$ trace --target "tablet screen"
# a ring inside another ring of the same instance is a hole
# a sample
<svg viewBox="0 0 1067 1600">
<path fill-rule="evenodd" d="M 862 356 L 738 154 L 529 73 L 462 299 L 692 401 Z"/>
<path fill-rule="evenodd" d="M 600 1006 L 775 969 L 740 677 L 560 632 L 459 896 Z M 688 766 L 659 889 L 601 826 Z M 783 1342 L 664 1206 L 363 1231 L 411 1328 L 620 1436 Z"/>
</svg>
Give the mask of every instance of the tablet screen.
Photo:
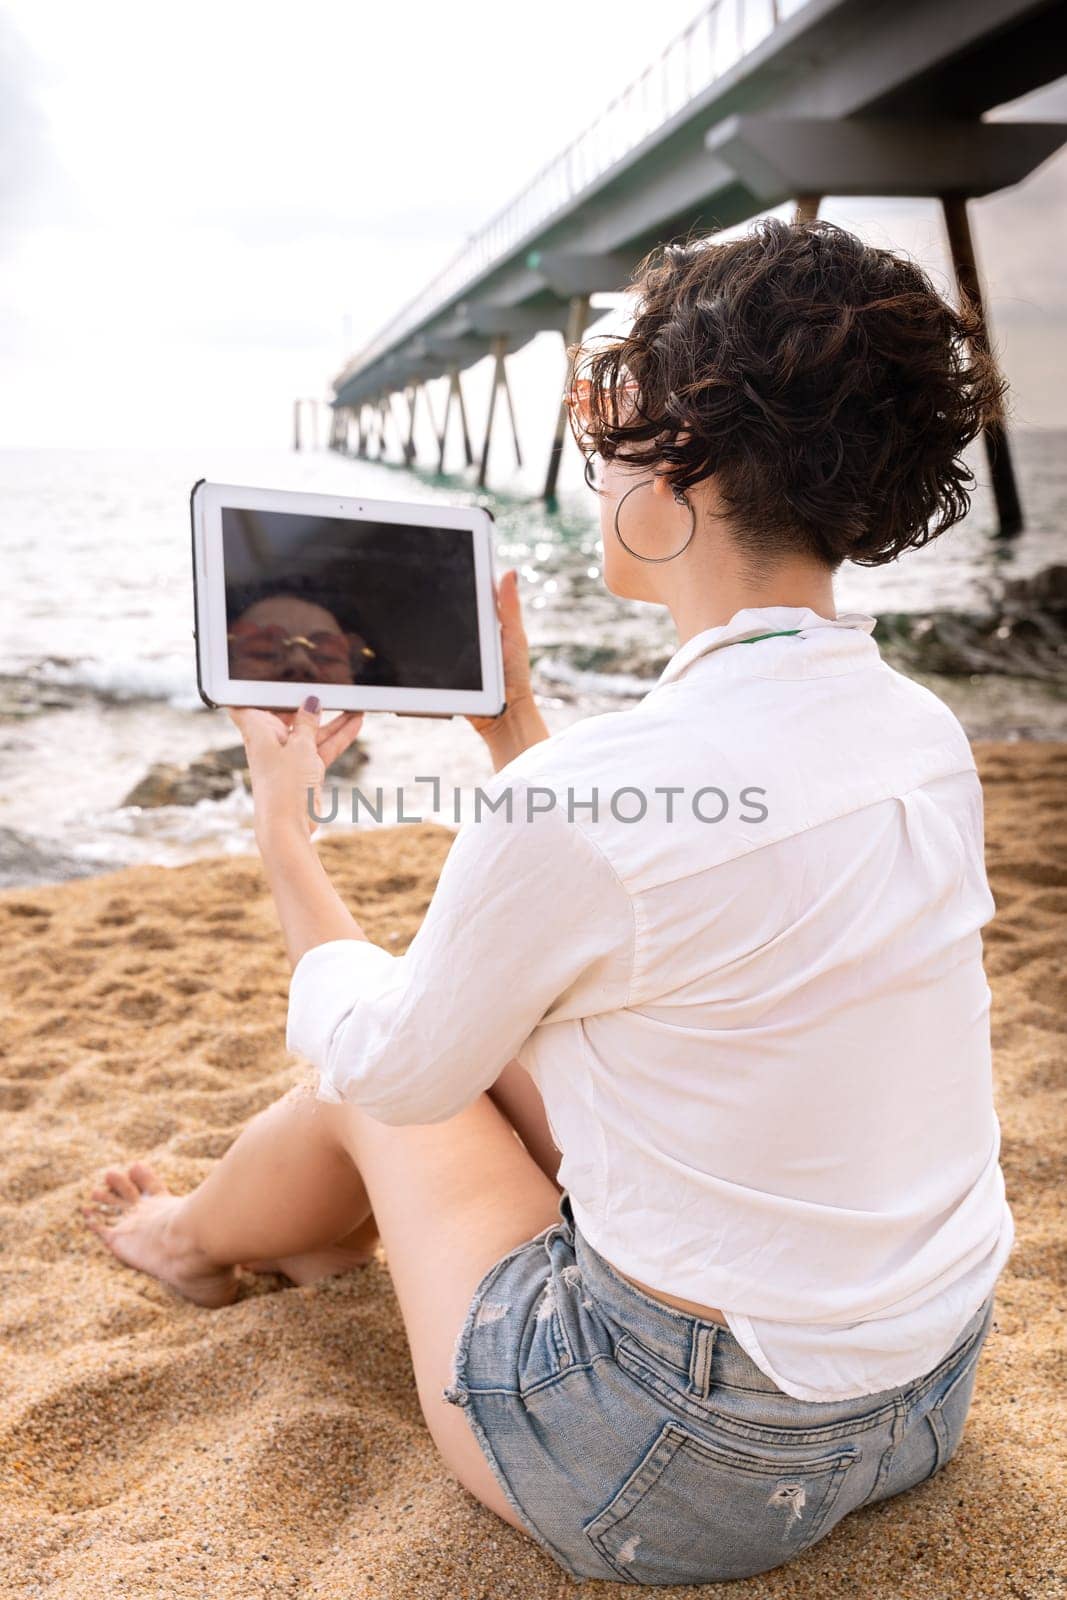
<svg viewBox="0 0 1067 1600">
<path fill-rule="evenodd" d="M 224 507 L 221 513 L 229 672 L 233 679 L 465 690 L 482 689 L 473 543 L 470 530 Z"/>
</svg>

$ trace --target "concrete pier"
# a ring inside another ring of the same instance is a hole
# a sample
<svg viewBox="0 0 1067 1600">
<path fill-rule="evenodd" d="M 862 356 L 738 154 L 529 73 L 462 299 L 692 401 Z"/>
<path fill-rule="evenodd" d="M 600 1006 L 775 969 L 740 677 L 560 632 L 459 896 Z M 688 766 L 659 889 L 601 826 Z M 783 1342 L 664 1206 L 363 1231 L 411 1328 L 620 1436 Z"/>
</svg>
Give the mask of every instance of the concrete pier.
<svg viewBox="0 0 1067 1600">
<path fill-rule="evenodd" d="M 475 465 L 459 381 L 461 372 L 491 354 L 493 371 L 476 472 L 478 486 L 486 485 L 493 426 L 504 409 L 510 412 L 516 459 L 522 460 L 507 377 L 507 357 L 544 330 L 561 334 L 560 391 L 570 380 L 568 349 L 584 337 L 593 294 L 626 288 L 637 262 L 654 246 L 679 237 L 708 236 L 790 201 L 798 218 L 816 216 L 823 196 L 934 196 L 942 206 L 958 283 L 980 309 L 984 302 L 967 201 L 1022 182 L 1065 142 L 1067 125 L 982 120 L 985 113 L 1067 73 L 1067 4 L 1062 0 L 937 0 L 812 0 L 787 15 L 766 0 L 712 0 L 697 19 L 496 217 L 346 365 L 334 382 L 333 408 L 354 412 L 441 376 L 449 379 L 435 465 L 443 471 L 452 402 L 460 403 L 466 465 Z M 1023 522 L 1007 437 L 1000 429 L 986 440 L 1001 531 L 1010 536 Z M 566 439 L 566 417 L 554 395 L 542 494 L 553 498 Z M 415 430 L 411 426 L 399 449 L 410 461 Z"/>
</svg>

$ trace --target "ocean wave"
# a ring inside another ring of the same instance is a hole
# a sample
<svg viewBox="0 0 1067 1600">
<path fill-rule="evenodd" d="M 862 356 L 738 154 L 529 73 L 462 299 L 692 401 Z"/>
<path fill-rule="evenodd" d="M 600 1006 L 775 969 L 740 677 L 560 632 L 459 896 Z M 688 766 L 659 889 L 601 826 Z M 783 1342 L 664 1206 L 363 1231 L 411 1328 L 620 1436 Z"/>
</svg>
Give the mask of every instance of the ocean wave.
<svg viewBox="0 0 1067 1600">
<path fill-rule="evenodd" d="M 104 701 L 125 702 L 140 700 L 161 701 L 178 710 L 197 710 L 203 706 L 196 685 L 195 670 L 187 656 L 175 654 L 170 656 L 108 659 L 86 658 L 69 661 L 46 660 L 38 664 L 32 674 L 39 682 L 86 691 Z"/>
</svg>

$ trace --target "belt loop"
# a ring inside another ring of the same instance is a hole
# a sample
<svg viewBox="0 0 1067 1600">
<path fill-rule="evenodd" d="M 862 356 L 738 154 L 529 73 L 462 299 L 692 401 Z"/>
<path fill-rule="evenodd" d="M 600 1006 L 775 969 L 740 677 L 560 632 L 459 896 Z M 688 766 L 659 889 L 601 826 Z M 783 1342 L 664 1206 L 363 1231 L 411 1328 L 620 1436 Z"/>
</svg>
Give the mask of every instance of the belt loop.
<svg viewBox="0 0 1067 1600">
<path fill-rule="evenodd" d="M 689 1390 L 706 1399 L 710 1388 L 712 1356 L 717 1328 L 709 1324 L 694 1320 L 689 1365 Z"/>
</svg>

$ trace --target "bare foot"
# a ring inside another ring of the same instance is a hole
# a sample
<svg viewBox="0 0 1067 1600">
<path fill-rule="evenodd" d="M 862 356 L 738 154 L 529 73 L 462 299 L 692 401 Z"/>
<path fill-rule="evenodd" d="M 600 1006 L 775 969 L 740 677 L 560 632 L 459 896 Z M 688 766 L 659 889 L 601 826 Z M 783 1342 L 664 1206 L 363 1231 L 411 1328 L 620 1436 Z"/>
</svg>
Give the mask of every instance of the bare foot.
<svg viewBox="0 0 1067 1600">
<path fill-rule="evenodd" d="M 214 1309 L 229 1304 L 237 1297 L 238 1281 L 234 1267 L 214 1264 L 183 1235 L 180 1223 L 183 1199 L 170 1193 L 152 1168 L 137 1161 L 126 1171 L 111 1169 L 105 1173 L 105 1185 L 92 1192 L 93 1205 L 81 1207 L 88 1225 L 118 1258 L 131 1267 L 155 1277 L 195 1303 Z"/>
</svg>

